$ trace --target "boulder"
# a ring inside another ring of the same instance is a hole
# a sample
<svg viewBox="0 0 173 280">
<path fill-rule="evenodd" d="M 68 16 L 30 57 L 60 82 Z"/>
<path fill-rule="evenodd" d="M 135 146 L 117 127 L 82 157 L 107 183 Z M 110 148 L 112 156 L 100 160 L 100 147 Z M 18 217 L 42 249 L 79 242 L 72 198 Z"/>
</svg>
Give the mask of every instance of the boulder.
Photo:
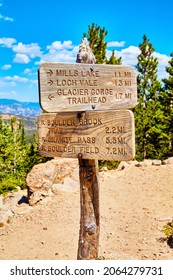
<svg viewBox="0 0 173 280">
<path fill-rule="evenodd" d="M 130 160 L 132 161 L 121 161 L 118 166 L 117 168 L 118 172 L 120 170 L 124 170 L 126 168 L 132 167 L 136 166 L 136 165 L 138 162 L 134 160 Z"/>
<path fill-rule="evenodd" d="M 163 164 L 173 164 L 173 157 L 171 157 L 163 161 Z"/>
<path fill-rule="evenodd" d="M 65 178 L 63 185 L 62 183 L 57 183 L 53 184 L 52 188 L 52 192 L 55 194 L 58 194 L 60 191 L 65 192 L 74 192 L 78 187 L 79 189 L 79 183 L 78 183 L 71 178 L 72 177 L 69 177 Z"/>
<path fill-rule="evenodd" d="M 28 194 L 28 200 L 30 205 L 32 205 L 36 204 L 41 201 L 45 198 L 51 196 L 52 192 L 52 186 L 55 184 L 63 184 L 64 180 L 65 177 L 71 175 L 73 171 L 78 165 L 78 160 L 76 159 L 72 159 L 56 158 L 44 163 L 42 163 L 34 166 L 30 172 L 28 173 L 26 181 L 27 182 Z"/>
<path fill-rule="evenodd" d="M 10 206 L 17 205 L 21 199 L 21 193 L 19 192 L 10 192 L 12 193 L 8 193 L 3 199 L 3 203 L 4 207 L 6 205 Z"/>
<path fill-rule="evenodd" d="M 107 170 L 108 172 L 108 167 L 104 166 L 105 167 L 102 167 L 100 171 L 106 172 Z"/>
<path fill-rule="evenodd" d="M 22 204 L 19 206 L 15 207 L 12 209 L 12 213 L 14 213 L 14 215 L 21 215 L 29 213 L 31 210 L 32 212 L 32 207 L 27 204 Z"/>
<path fill-rule="evenodd" d="M 162 164 L 161 160 L 153 160 L 152 163 L 152 165 L 156 166 L 160 166 Z"/>
<path fill-rule="evenodd" d="M 126 168 L 127 168 L 131 167 L 131 164 L 129 162 L 121 161 L 117 169 L 118 171 L 123 170 Z"/>
<path fill-rule="evenodd" d="M 152 166 L 153 164 L 153 160 L 149 159 L 144 159 L 144 164 L 147 168 L 147 166 Z"/>
</svg>

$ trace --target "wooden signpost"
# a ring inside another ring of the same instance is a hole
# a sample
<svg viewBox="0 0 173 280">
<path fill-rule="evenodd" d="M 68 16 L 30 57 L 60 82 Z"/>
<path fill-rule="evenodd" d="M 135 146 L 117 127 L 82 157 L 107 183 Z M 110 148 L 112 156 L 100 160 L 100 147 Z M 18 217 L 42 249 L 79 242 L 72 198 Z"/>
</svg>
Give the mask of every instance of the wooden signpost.
<svg viewBox="0 0 173 280">
<path fill-rule="evenodd" d="M 77 57 L 78 64 L 46 63 L 42 64 L 39 70 L 39 87 L 40 105 L 47 113 L 38 116 L 39 150 L 41 155 L 49 157 L 66 157 L 79 159 L 80 199 L 81 210 L 79 239 L 77 259 L 81 260 L 94 259 L 98 259 L 99 233 L 100 229 L 99 208 L 99 190 L 98 167 L 98 159 L 105 160 L 125 161 L 134 159 L 135 153 L 134 119 L 133 114 L 129 109 L 135 107 L 137 100 L 137 91 L 135 70 L 131 66 L 113 65 L 96 65 L 94 56 L 85 37 L 81 43 Z"/>
</svg>

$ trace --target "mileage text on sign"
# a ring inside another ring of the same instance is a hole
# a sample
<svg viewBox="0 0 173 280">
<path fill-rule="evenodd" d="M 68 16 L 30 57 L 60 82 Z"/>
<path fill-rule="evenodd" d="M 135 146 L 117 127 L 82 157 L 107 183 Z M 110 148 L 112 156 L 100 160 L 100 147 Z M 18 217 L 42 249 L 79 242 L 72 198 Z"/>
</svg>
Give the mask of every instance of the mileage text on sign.
<svg viewBox="0 0 173 280">
<path fill-rule="evenodd" d="M 102 112 L 87 112 L 77 113 L 73 112 L 41 114 L 38 118 L 39 147 L 40 154 L 44 156 L 53 157 L 82 158 L 87 159 L 117 160 L 118 161 L 134 159 L 133 158 L 135 154 L 134 131 L 134 120 L 133 113 L 128 110 L 116 110 L 118 111 Z"/>
<path fill-rule="evenodd" d="M 95 110 L 99 111 L 104 110 L 123 109 L 127 109 L 135 107 L 137 100 L 136 71 L 131 66 L 113 65 L 85 64 L 74 64 L 52 63 L 43 63 L 39 69 L 39 82 L 40 104 L 43 109 L 48 112 L 82 111 Z"/>
</svg>

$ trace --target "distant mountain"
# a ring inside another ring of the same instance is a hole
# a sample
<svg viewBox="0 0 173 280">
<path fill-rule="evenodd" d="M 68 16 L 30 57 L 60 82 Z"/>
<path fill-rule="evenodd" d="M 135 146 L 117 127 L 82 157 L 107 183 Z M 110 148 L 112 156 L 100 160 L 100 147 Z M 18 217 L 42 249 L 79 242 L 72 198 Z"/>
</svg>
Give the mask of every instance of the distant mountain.
<svg viewBox="0 0 173 280">
<path fill-rule="evenodd" d="M 24 117 L 35 118 L 41 113 L 41 109 L 40 106 L 38 102 L 21 102 L 16 100 L 10 99 L 0 99 L 0 114 L 9 114 L 16 115 Z"/>
</svg>

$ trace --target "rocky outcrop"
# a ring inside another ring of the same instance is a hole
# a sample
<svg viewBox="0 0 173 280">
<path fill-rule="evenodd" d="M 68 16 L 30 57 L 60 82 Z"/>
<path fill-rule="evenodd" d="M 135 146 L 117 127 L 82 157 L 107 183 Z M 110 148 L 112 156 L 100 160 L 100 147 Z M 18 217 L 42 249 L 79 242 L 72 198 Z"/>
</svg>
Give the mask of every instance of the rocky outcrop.
<svg viewBox="0 0 173 280">
<path fill-rule="evenodd" d="M 78 167 L 78 161 L 77 159 L 73 159 L 55 158 L 55 159 L 48 161 L 45 163 L 39 164 L 34 166 L 31 171 L 27 176 L 28 199 L 29 203 L 31 206 L 36 204 L 39 202 L 49 198 L 52 194 L 57 192 L 58 188 L 62 190 L 65 185 L 64 183 L 66 179 L 64 178 L 71 176 L 74 170 L 74 169 Z"/>
<path fill-rule="evenodd" d="M 163 164 L 173 164 L 173 157 L 171 157 L 163 161 Z"/>
<path fill-rule="evenodd" d="M 86 38 L 83 38 L 83 39 L 80 44 L 79 47 L 79 53 L 78 51 L 76 62 L 79 63 L 83 63 L 94 64 L 96 61 L 95 57 L 92 51 Z"/>
</svg>

